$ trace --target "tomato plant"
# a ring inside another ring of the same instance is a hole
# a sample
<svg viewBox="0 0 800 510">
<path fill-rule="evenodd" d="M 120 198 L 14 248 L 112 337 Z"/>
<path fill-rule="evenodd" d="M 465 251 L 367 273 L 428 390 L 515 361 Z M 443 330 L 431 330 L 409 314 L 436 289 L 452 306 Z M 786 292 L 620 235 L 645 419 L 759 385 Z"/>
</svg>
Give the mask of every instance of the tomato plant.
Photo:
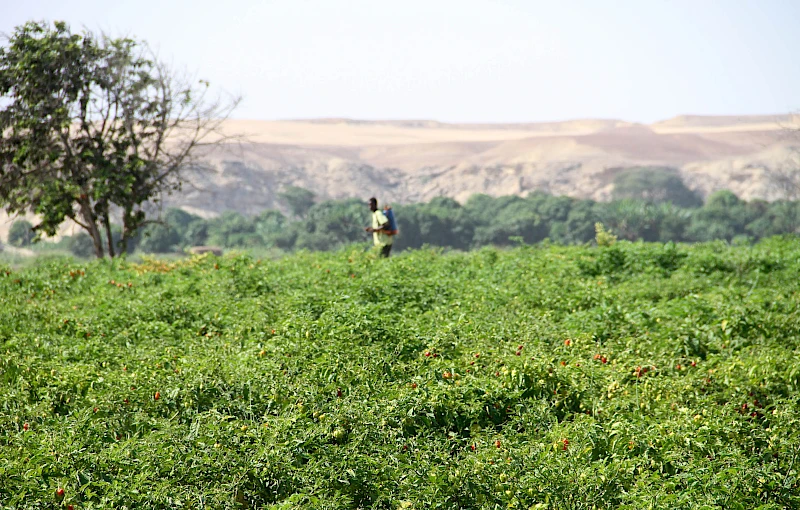
<svg viewBox="0 0 800 510">
<path fill-rule="evenodd" d="M 424 249 L 383 260 L 354 248 L 332 253 L 299 253 L 276 260 L 255 260 L 245 254 L 177 260 L 101 261 L 80 265 L 70 260 L 50 259 L 23 270 L 0 269 L 0 507 L 20 509 L 53 506 L 55 496 L 76 508 L 209 507 L 451 508 L 633 508 L 644 507 L 787 508 L 800 506 L 797 470 L 800 451 L 800 303 L 796 276 L 800 270 L 800 243 L 792 239 L 770 239 L 753 246 L 679 245 L 669 272 L 658 267 L 662 245 L 618 242 L 612 248 L 628 262 L 605 272 L 606 248 L 548 246 L 455 253 Z"/>
</svg>

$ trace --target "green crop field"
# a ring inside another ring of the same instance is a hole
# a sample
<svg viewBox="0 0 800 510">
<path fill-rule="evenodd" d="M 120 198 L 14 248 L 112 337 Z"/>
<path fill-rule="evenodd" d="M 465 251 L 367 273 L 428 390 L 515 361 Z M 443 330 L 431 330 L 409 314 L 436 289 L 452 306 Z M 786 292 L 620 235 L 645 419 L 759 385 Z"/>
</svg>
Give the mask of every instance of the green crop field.
<svg viewBox="0 0 800 510">
<path fill-rule="evenodd" d="M 330 253 L 299 253 L 272 262 L 239 255 L 169 261 L 77 263 L 56 258 L 19 271 L 0 267 L 0 508 L 417 508 L 800 508 L 800 295 L 800 241 L 772 237 L 752 247 L 715 243 L 692 246 L 619 242 L 609 247 L 536 247 L 452 253 L 423 249 L 383 260 L 359 248 Z"/>
</svg>

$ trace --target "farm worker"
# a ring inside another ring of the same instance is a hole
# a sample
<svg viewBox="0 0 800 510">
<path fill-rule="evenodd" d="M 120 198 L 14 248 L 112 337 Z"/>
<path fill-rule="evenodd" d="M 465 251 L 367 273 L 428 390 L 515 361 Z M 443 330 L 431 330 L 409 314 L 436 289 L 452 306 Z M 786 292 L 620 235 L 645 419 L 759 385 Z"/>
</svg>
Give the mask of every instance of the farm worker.
<svg viewBox="0 0 800 510">
<path fill-rule="evenodd" d="M 378 203 L 376 198 L 373 197 L 369 199 L 369 207 L 372 213 L 372 222 L 371 226 L 365 228 L 366 231 L 373 233 L 373 241 L 375 246 L 380 248 L 381 252 L 381 257 L 389 257 L 393 241 L 393 237 L 387 233 L 390 228 L 390 223 L 387 217 L 378 207 Z"/>
</svg>

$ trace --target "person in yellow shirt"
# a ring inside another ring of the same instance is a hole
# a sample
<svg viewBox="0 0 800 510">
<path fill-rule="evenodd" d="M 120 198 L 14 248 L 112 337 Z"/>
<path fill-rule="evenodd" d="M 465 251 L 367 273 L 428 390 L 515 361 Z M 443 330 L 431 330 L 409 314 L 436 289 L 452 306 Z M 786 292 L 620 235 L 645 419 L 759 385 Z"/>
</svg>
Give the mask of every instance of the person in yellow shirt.
<svg viewBox="0 0 800 510">
<path fill-rule="evenodd" d="M 376 198 L 373 197 L 369 199 L 369 206 L 372 213 L 372 226 L 364 228 L 366 231 L 373 233 L 373 241 L 375 246 L 380 248 L 381 252 L 381 257 L 385 258 L 389 257 L 393 242 L 393 237 L 387 233 L 390 229 L 390 224 L 389 220 L 383 212 L 378 207 L 378 203 Z"/>
</svg>

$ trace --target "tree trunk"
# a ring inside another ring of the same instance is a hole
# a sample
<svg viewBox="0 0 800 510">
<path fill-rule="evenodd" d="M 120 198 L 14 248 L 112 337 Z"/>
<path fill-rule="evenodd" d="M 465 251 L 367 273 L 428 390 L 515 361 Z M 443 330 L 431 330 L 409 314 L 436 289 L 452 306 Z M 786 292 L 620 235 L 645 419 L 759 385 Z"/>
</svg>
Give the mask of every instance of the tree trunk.
<svg viewBox="0 0 800 510">
<path fill-rule="evenodd" d="M 89 223 L 90 228 L 89 233 L 92 238 L 93 244 L 94 244 L 95 254 L 98 259 L 103 258 L 105 256 L 100 232 L 95 223 Z"/>
<path fill-rule="evenodd" d="M 107 240 L 108 253 L 111 258 L 115 258 L 115 253 L 113 240 L 112 233 L 110 226 L 109 214 L 106 206 L 106 211 L 103 217 L 103 222 L 105 229 Z"/>
<path fill-rule="evenodd" d="M 130 216 L 130 209 L 126 207 L 123 212 L 122 219 L 123 219 L 122 232 L 120 243 L 120 254 L 126 254 L 128 247 L 128 243 L 131 233 L 129 220 Z"/>
<path fill-rule="evenodd" d="M 89 199 L 79 200 L 81 211 L 81 215 L 87 227 L 88 232 L 94 244 L 95 254 L 97 258 L 104 258 L 104 251 L 102 243 L 102 238 L 98 228 L 96 218 L 92 211 L 91 206 L 88 201 Z"/>
</svg>

